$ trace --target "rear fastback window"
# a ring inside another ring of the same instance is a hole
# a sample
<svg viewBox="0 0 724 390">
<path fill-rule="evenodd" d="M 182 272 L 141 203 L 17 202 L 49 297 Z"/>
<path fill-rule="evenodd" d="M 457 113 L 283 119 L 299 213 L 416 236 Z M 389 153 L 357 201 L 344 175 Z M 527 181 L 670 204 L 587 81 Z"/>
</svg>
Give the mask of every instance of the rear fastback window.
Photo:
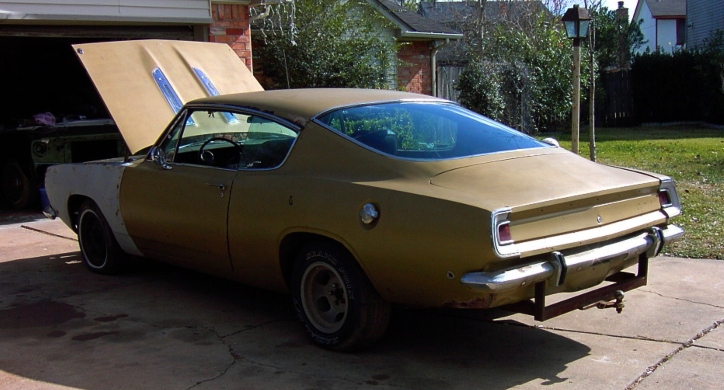
<svg viewBox="0 0 724 390">
<path fill-rule="evenodd" d="M 457 158 L 483 154 L 549 146 L 518 131 L 454 104 L 440 103 L 405 102 L 368 105 L 337 109 L 318 117 L 320 122 L 378 151 L 405 158 L 424 159 L 438 159 Z"/>
</svg>

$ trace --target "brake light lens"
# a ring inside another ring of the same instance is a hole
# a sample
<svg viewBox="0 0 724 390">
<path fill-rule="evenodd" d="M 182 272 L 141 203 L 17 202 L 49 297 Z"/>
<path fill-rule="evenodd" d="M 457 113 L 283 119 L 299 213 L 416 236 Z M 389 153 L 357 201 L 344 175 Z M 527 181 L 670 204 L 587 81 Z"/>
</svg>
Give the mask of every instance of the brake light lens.
<svg viewBox="0 0 724 390">
<path fill-rule="evenodd" d="M 510 228 L 510 223 L 506 222 L 499 225 L 498 226 L 498 238 L 500 242 L 501 245 L 509 244 L 513 242 L 511 233 Z"/>
<path fill-rule="evenodd" d="M 508 207 L 493 210 L 491 217 L 490 233 L 494 250 L 497 256 L 502 259 L 509 258 L 517 258 L 520 254 L 512 237 L 510 219 L 511 209 Z"/>
<path fill-rule="evenodd" d="M 666 190 L 660 190 L 658 193 L 659 201 L 661 206 L 664 207 L 668 207 L 672 205 L 672 202 L 671 197 L 668 191 Z"/>
</svg>

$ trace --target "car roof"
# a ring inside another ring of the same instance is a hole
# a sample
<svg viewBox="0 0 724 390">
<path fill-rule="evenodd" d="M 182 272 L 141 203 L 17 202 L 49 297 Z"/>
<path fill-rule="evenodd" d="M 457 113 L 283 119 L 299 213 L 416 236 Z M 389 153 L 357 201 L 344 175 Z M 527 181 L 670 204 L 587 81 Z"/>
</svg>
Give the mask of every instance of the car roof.
<svg viewBox="0 0 724 390">
<path fill-rule="evenodd" d="M 346 88 L 314 88 L 310 89 L 293 89 L 238 93 L 197 99 L 188 103 L 188 105 L 201 104 L 213 104 L 228 105 L 249 108 L 275 115 L 301 125 L 320 114 L 336 108 L 376 103 L 410 101 L 428 101 L 445 102 L 446 100 L 419 94 L 398 91 Z"/>
</svg>

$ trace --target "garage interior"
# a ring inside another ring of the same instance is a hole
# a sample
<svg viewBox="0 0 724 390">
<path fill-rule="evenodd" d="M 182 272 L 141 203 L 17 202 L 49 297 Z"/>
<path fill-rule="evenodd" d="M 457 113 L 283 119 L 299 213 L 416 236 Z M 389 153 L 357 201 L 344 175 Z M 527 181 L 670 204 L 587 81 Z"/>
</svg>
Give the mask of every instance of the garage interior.
<svg viewBox="0 0 724 390">
<path fill-rule="evenodd" d="M 203 39 L 205 26 L 191 25 L 116 25 L 104 26 L 82 25 L 14 25 L 0 24 L 0 72 L 4 77 L 0 94 L 0 204 L 0 210 L 17 209 L 40 209 L 41 203 L 37 191 L 44 186 L 42 182 L 46 166 L 38 164 L 37 157 L 32 155 L 31 142 L 40 138 L 59 136 L 105 133 L 117 131 L 103 102 L 78 58 L 70 45 L 81 43 L 138 39 L 161 39 L 194 40 Z M 68 156 L 66 162 L 80 162 L 117 156 L 116 140 L 97 141 L 91 142 L 75 142 L 66 144 Z M 56 125 L 55 129 L 47 121 L 40 123 L 34 119 L 34 115 L 51 113 Z M 58 131 L 65 124 L 90 123 L 94 120 L 104 126 L 86 126 Z"/>
</svg>

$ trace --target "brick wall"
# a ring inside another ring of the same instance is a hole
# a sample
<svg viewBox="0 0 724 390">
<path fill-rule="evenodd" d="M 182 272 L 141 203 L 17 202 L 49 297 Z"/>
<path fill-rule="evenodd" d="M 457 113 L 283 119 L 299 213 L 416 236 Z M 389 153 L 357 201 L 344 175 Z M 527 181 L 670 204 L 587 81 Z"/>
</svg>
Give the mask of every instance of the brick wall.
<svg viewBox="0 0 724 390">
<path fill-rule="evenodd" d="M 404 88 L 405 91 L 432 95 L 431 62 L 431 51 L 429 46 L 430 42 L 411 42 L 407 44 L 404 44 L 398 53 L 398 58 L 403 62 L 398 67 L 398 85 Z"/>
<path fill-rule="evenodd" d="M 248 6 L 237 4 L 220 4 L 211 2 L 211 6 L 213 23 L 210 27 L 209 36 L 209 42 L 227 43 L 245 63 L 248 69 L 252 70 L 252 56 L 251 35 Z"/>
</svg>

